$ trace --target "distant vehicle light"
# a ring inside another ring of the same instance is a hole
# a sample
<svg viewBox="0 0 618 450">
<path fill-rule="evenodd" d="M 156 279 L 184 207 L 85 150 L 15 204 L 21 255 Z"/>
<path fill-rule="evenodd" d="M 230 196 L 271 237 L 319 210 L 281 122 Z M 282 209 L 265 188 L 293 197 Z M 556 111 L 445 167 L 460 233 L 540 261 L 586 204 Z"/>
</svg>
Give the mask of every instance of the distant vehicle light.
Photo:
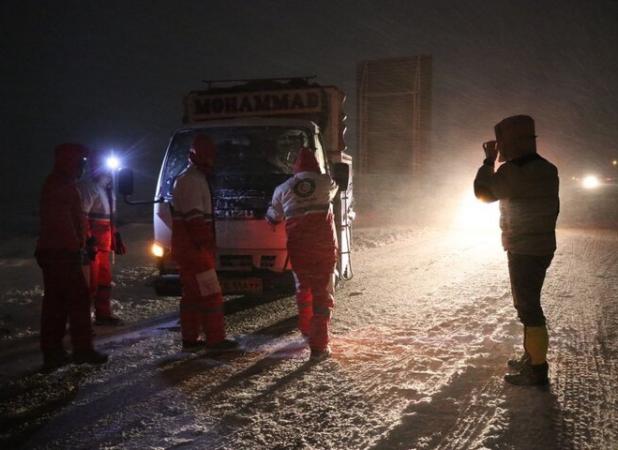
<svg viewBox="0 0 618 450">
<path fill-rule="evenodd" d="M 158 258 L 162 258 L 164 255 L 165 251 L 163 247 L 159 244 L 155 242 L 155 243 L 152 244 L 151 248 L 151 252 L 154 256 Z"/>
<path fill-rule="evenodd" d="M 582 180 L 582 186 L 586 189 L 594 189 L 598 188 L 601 184 L 600 180 L 599 179 L 596 175 L 586 175 Z"/>
<path fill-rule="evenodd" d="M 115 170 L 119 168 L 120 166 L 120 161 L 116 156 L 112 155 L 111 155 L 106 159 L 106 166 L 111 170 Z"/>
</svg>

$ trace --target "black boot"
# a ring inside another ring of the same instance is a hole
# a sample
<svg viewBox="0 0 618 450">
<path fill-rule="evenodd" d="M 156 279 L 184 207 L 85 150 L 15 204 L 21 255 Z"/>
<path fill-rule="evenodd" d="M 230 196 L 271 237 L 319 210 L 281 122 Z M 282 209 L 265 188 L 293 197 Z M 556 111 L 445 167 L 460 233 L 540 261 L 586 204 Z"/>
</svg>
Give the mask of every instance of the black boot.
<svg viewBox="0 0 618 450">
<path fill-rule="evenodd" d="M 109 315 L 111 316 L 99 316 L 95 317 L 95 319 L 94 324 L 98 326 L 118 326 L 123 325 L 123 320 L 118 317 L 114 315 Z"/>
<path fill-rule="evenodd" d="M 109 358 L 108 355 L 97 351 L 93 349 L 87 350 L 78 350 L 73 352 L 73 362 L 77 364 L 103 364 L 107 362 Z"/>
<path fill-rule="evenodd" d="M 507 361 L 507 367 L 512 370 L 519 371 L 523 369 L 523 367 L 530 364 L 530 357 L 528 353 L 524 352 L 523 354 L 518 357 L 515 357 Z"/>
<path fill-rule="evenodd" d="M 227 339 L 223 339 L 223 340 L 214 344 L 206 344 L 207 351 L 214 353 L 218 352 L 231 351 L 237 349 L 239 344 L 235 340 Z"/>
<path fill-rule="evenodd" d="M 205 349 L 205 341 L 200 339 L 196 339 L 198 340 L 183 340 L 182 343 L 182 350 L 186 352 L 194 352 Z"/>
<path fill-rule="evenodd" d="M 529 364 L 524 366 L 518 373 L 504 375 L 505 381 L 513 385 L 528 386 L 541 386 L 549 384 L 548 373 L 548 365 L 546 361 L 544 364 L 535 365 Z"/>
<path fill-rule="evenodd" d="M 40 372 L 46 373 L 50 373 L 61 367 L 66 365 L 70 363 L 70 358 L 67 352 L 63 349 L 57 349 L 59 350 L 45 351 L 43 355 L 43 366 Z"/>
<path fill-rule="evenodd" d="M 311 349 L 310 358 L 311 361 L 321 361 L 330 357 L 331 353 L 331 349 L 329 345 L 327 347 L 321 350 L 313 349 Z"/>
</svg>

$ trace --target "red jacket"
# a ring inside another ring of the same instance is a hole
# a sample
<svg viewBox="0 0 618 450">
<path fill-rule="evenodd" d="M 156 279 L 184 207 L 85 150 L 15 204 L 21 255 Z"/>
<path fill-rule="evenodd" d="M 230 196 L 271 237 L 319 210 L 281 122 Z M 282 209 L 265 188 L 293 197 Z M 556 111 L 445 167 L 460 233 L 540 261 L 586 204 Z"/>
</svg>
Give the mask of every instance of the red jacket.
<svg viewBox="0 0 618 450">
<path fill-rule="evenodd" d="M 85 148 L 72 144 L 65 144 L 57 148 L 55 165 L 53 171 L 47 178 L 43 186 L 40 199 L 40 231 L 36 251 L 36 255 L 39 260 L 47 260 L 68 259 L 78 261 L 85 244 L 87 225 L 87 220 L 82 211 L 81 198 L 76 186 L 76 180 L 79 175 L 81 159 L 85 156 Z"/>
</svg>

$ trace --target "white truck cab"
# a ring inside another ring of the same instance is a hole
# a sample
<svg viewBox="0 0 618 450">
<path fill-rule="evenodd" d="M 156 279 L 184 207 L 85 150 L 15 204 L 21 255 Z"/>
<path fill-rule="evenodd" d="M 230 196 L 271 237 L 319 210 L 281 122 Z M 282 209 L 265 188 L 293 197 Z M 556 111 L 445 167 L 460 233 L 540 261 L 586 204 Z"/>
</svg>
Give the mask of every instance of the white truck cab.
<svg viewBox="0 0 618 450">
<path fill-rule="evenodd" d="M 332 174 L 335 163 L 345 163 L 351 168 L 351 157 L 342 150 L 343 118 L 342 112 L 343 94 L 337 88 L 313 86 L 292 90 L 286 84 L 280 89 L 256 90 L 254 86 L 245 89 L 194 91 L 185 98 L 185 126 L 175 131 L 170 139 L 159 174 L 154 211 L 154 240 L 152 251 L 157 256 L 160 276 L 156 284 L 159 293 L 177 291 L 179 284 L 177 268 L 170 256 L 172 222 L 170 204 L 174 180 L 187 165 L 190 146 L 195 134 L 207 134 L 214 140 L 217 150 L 214 171 L 209 180 L 212 189 L 217 249 L 216 264 L 224 293 L 258 293 L 273 284 L 281 284 L 281 274 L 291 270 L 286 248 L 285 226 L 271 227 L 264 218 L 275 188 L 293 174 L 292 167 L 299 149 L 306 147 L 314 151 L 322 172 Z M 351 274 L 350 251 L 350 229 L 354 214 L 352 208 L 352 182 L 346 190 L 342 189 L 334 202 L 334 208 L 340 254 L 337 269 L 338 278 L 349 278 Z M 331 130 L 325 134 L 316 122 L 315 118 Z M 248 111 L 239 111 L 243 104 Z M 331 89 L 330 97 L 325 89 Z"/>
</svg>

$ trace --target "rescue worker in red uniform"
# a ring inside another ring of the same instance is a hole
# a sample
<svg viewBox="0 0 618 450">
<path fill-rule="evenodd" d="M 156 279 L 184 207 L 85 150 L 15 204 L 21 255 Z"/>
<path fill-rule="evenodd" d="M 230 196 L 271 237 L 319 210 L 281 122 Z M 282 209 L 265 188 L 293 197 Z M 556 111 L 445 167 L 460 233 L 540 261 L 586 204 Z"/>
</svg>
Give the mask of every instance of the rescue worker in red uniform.
<svg viewBox="0 0 618 450">
<path fill-rule="evenodd" d="M 93 336 L 90 318 L 90 307 L 87 280 L 82 266 L 89 263 L 86 246 L 86 218 L 82 211 L 80 195 L 75 183 L 81 175 L 87 150 L 83 145 L 67 143 L 56 147 L 54 168 L 43 185 L 40 202 L 40 232 L 35 253 L 37 261 L 43 272 L 44 292 L 41 320 L 40 347 L 43 353 L 44 371 L 51 371 L 70 362 L 69 356 L 62 346 L 68 320 L 73 352 L 73 361 L 77 363 L 89 363 L 100 364 L 108 361 L 108 356 L 93 349 Z"/>
<path fill-rule="evenodd" d="M 89 285 L 91 298 L 94 303 L 95 311 L 95 325 L 109 325 L 116 326 L 122 323 L 121 319 L 112 313 L 111 302 L 112 273 L 111 260 L 111 252 L 120 255 L 125 255 L 126 249 L 119 232 L 116 231 L 113 220 L 115 213 L 115 197 L 113 191 L 113 172 L 106 166 L 103 154 L 97 152 L 88 159 L 89 177 L 77 184 L 82 200 L 82 208 L 88 219 L 88 235 L 96 247 L 96 255 L 90 266 L 90 278 Z"/>
<path fill-rule="evenodd" d="M 338 188 L 335 182 L 326 174 L 322 173 L 313 152 L 307 148 L 301 148 L 294 165 L 294 176 L 277 187 L 274 192 L 271 205 L 266 213 L 266 220 L 274 226 L 285 219 L 287 238 L 287 249 L 296 280 L 296 297 L 299 317 L 298 326 L 302 334 L 308 337 L 312 360 L 330 356 L 329 325 L 334 304 L 334 274 L 337 257 L 337 247 L 333 213 L 331 202 L 337 193 Z"/>
<path fill-rule="evenodd" d="M 547 270 L 551 263 L 556 247 L 555 227 L 559 211 L 559 181 L 557 168 L 537 153 L 536 148 L 534 120 L 529 116 L 519 115 L 506 118 L 495 126 L 496 140 L 487 142 L 483 145 L 486 157 L 474 181 L 475 196 L 486 202 L 499 201 L 503 248 L 507 253 L 509 273 L 514 306 L 524 328 L 523 355 L 506 363 L 514 372 L 504 376 L 506 382 L 517 385 L 544 385 L 548 383 L 548 364 L 546 358 L 548 347 L 548 335 L 545 318 L 541 303 L 541 292 Z M 495 159 L 498 155 L 503 164 L 494 172 Z"/>
<path fill-rule="evenodd" d="M 212 350 L 232 349 L 238 345 L 234 340 L 226 339 L 222 292 L 215 269 L 215 260 L 216 244 L 213 211 L 212 192 L 207 178 L 214 168 L 216 146 L 209 136 L 200 133 L 193 140 L 189 155 L 189 165 L 177 178 L 174 184 L 172 198 L 172 213 L 173 217 L 172 236 L 172 257 L 179 266 L 182 294 L 180 302 L 180 318 L 183 349 L 190 351 L 205 347 Z M 206 341 L 199 339 L 203 331 Z"/>
</svg>

